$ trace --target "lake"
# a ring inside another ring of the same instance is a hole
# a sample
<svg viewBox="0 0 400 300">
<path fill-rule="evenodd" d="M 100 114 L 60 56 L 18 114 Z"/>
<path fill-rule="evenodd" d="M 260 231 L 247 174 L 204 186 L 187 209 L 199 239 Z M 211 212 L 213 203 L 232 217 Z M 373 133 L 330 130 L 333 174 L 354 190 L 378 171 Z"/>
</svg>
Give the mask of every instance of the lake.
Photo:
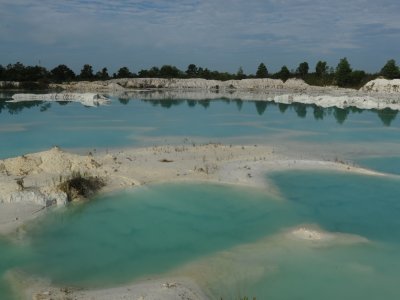
<svg viewBox="0 0 400 300">
<path fill-rule="evenodd" d="M 279 189 L 282 200 L 263 191 L 215 184 L 157 184 L 100 196 L 90 202 L 55 210 L 30 226 L 25 243 L 18 244 L 2 239 L 0 245 L 1 256 L 0 265 L 0 295 L 4 298 L 12 298 L 7 279 L 9 270 L 18 269 L 31 274 L 51 278 L 55 283 L 84 287 L 101 287 L 127 283 L 149 277 L 196 274 L 195 279 L 213 299 L 234 299 L 244 295 L 261 299 L 397 299 L 400 295 L 398 284 L 400 277 L 400 203 L 397 199 L 400 189 L 398 174 L 400 169 L 400 122 L 396 111 L 371 111 L 355 109 L 320 108 L 310 105 L 221 99 L 217 100 L 152 100 L 111 97 L 112 105 L 88 108 L 76 103 L 48 103 L 44 102 L 10 103 L 3 102 L 10 94 L 0 94 L 0 157 L 4 158 L 47 149 L 55 145 L 68 150 L 80 153 L 125 147 L 137 147 L 168 144 L 219 142 L 229 144 L 269 144 L 289 153 L 304 153 L 305 157 L 339 159 L 394 175 L 387 178 L 326 172 L 295 171 L 274 173 L 268 179 Z M 285 231 L 303 224 L 312 224 L 328 231 L 345 233 L 366 238 L 368 243 L 341 244 L 319 247 L 285 238 Z"/>
</svg>

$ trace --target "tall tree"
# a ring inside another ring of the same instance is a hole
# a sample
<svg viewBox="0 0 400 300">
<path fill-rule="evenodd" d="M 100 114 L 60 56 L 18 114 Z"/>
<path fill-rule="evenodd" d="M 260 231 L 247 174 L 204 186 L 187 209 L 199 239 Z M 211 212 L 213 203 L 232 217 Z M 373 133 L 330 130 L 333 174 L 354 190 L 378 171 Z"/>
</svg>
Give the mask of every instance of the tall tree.
<svg viewBox="0 0 400 300">
<path fill-rule="evenodd" d="M 90 80 L 94 79 L 93 69 L 91 65 L 87 64 L 85 64 L 82 69 L 80 73 L 79 78 L 85 80 Z"/>
<path fill-rule="evenodd" d="M 96 77 L 101 80 L 108 80 L 110 77 L 108 73 L 108 69 L 105 67 L 103 68 L 102 69 L 102 70 L 96 73 Z"/>
<path fill-rule="evenodd" d="M 50 73 L 51 79 L 55 81 L 56 82 L 62 82 L 74 80 L 76 76 L 74 72 L 64 64 L 60 64 L 62 65 L 59 65 L 50 71 Z"/>
<path fill-rule="evenodd" d="M 236 78 L 239 80 L 246 78 L 246 75 L 245 75 L 242 67 L 240 66 L 236 74 Z"/>
<path fill-rule="evenodd" d="M 39 66 L 29 66 L 25 68 L 25 80 L 31 81 L 35 81 L 44 80 L 48 78 L 49 77 L 49 73 L 46 68 Z"/>
<path fill-rule="evenodd" d="M 309 68 L 309 66 L 307 62 L 303 62 L 301 63 L 300 63 L 296 71 L 296 73 L 300 75 L 302 77 L 303 77 L 308 74 Z"/>
<path fill-rule="evenodd" d="M 288 68 L 284 65 L 278 73 L 277 75 L 278 75 L 277 77 L 283 81 L 285 82 L 290 76 L 290 72 Z"/>
<path fill-rule="evenodd" d="M 5 79 L 4 76 L 5 72 L 5 68 L 1 65 L 0 66 L 0 80 L 4 80 Z"/>
<path fill-rule="evenodd" d="M 328 70 L 327 62 L 325 61 L 318 61 L 315 68 L 315 72 L 319 78 L 327 74 Z"/>
<path fill-rule="evenodd" d="M 130 71 L 128 67 L 121 67 L 118 71 L 116 75 L 117 78 L 129 78 L 133 77 L 133 75 Z"/>
<path fill-rule="evenodd" d="M 351 82 L 351 76 L 352 70 L 348 61 L 346 57 L 341 59 L 336 68 L 335 78 L 338 86 L 343 87 L 350 84 Z"/>
<path fill-rule="evenodd" d="M 256 74 L 256 78 L 266 78 L 268 75 L 268 71 L 266 65 L 264 63 L 260 63 L 260 65 L 258 67 Z"/>
<path fill-rule="evenodd" d="M 383 67 L 380 72 L 381 75 L 388 79 L 391 79 L 398 78 L 400 75 L 399 67 L 397 66 L 395 60 L 393 59 L 391 59 L 387 61 L 387 62 Z"/>
<path fill-rule="evenodd" d="M 14 81 L 21 81 L 25 80 L 25 73 L 26 69 L 24 65 L 22 63 L 18 62 L 14 64 L 8 64 L 5 71 L 5 76 L 7 80 Z"/>
<path fill-rule="evenodd" d="M 189 64 L 185 73 L 186 73 L 186 75 L 190 78 L 196 77 L 198 74 L 198 69 L 196 65 L 194 64 Z"/>
<path fill-rule="evenodd" d="M 181 77 L 181 72 L 177 67 L 169 65 L 163 65 L 161 68 L 159 73 L 160 77 L 167 78 L 177 78 Z"/>
</svg>

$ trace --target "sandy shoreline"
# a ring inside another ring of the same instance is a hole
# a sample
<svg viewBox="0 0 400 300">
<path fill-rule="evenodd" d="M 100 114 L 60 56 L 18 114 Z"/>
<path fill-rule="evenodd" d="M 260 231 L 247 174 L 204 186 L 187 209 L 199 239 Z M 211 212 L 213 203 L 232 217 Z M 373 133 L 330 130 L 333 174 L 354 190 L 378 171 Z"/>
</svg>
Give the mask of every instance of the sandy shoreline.
<svg viewBox="0 0 400 300">
<path fill-rule="evenodd" d="M 21 156 L 0 161 L 0 233 L 6 234 L 14 231 L 27 221 L 33 219 L 48 207 L 67 204 L 67 195 L 58 188 L 59 183 L 69 177 L 74 173 L 84 174 L 101 178 L 105 181 L 105 186 L 101 191 L 108 192 L 145 184 L 175 181 L 201 181 L 228 184 L 242 185 L 266 189 L 270 192 L 274 192 L 274 187 L 266 179 L 264 175 L 270 172 L 289 170 L 331 170 L 378 176 L 384 174 L 354 166 L 341 162 L 298 159 L 274 152 L 273 147 L 252 145 L 240 146 L 213 144 L 200 145 L 162 146 L 144 148 L 117 150 L 107 153 L 90 153 L 86 155 L 79 155 L 65 152 L 57 148 L 42 152 Z M 22 186 L 17 183 L 21 178 L 23 182 Z"/>
<path fill-rule="evenodd" d="M 341 162 L 304 159 L 276 152 L 272 146 L 207 144 L 201 145 L 188 144 L 177 146 L 163 146 L 117 150 L 80 155 L 65 152 L 58 148 L 8 159 L 0 160 L 0 234 L 14 235 L 21 228 L 37 217 L 45 214 L 48 209 L 57 206 L 65 206 L 68 196 L 58 188 L 59 182 L 76 172 L 102 178 L 106 185 L 100 192 L 109 192 L 131 187 L 164 182 L 195 181 L 250 186 L 279 196 L 279 192 L 264 175 L 272 172 L 290 170 L 327 170 L 377 176 L 385 176 L 385 174 L 361 168 Z M 33 294 L 38 299 L 63 299 L 67 296 L 72 296 L 76 299 L 206 299 L 200 288 L 191 280 L 190 271 L 187 277 L 185 272 L 159 279 L 155 279 L 126 286 L 102 290 L 74 290 L 67 293 L 65 289 L 52 286 L 50 282 L 32 281 L 21 289 L 27 293 L 26 298 L 31 299 Z M 331 241 L 333 236 L 308 227 L 300 227 L 292 230 L 289 236 L 299 240 L 324 241 Z M 342 240 L 340 236 L 332 240 Z"/>
</svg>

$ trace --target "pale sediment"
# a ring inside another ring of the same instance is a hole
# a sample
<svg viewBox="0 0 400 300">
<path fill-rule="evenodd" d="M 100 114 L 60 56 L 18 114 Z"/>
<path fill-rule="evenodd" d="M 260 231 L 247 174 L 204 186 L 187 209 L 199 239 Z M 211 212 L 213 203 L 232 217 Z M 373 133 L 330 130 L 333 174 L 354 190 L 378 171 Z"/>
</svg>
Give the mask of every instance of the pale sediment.
<svg viewBox="0 0 400 300">
<path fill-rule="evenodd" d="M 181 299 L 226 299 L 236 298 L 237 288 L 245 283 L 254 282 L 266 277 L 279 274 L 282 263 L 287 259 L 288 254 L 291 258 L 296 257 L 300 260 L 309 259 L 313 252 L 328 247 L 342 247 L 360 244 L 369 243 L 369 239 L 356 235 L 337 232 L 328 232 L 313 224 L 303 224 L 293 228 L 286 229 L 276 234 L 264 237 L 256 241 L 244 244 L 223 250 L 187 263 L 169 271 L 161 277 L 152 278 L 117 287 L 98 289 L 85 289 L 68 286 L 60 286 L 53 284 L 49 279 L 33 277 L 15 270 L 9 271 L 6 277 L 9 283 L 23 299 L 72 299 L 82 300 L 95 299 Z M 368 266 L 357 266 L 361 271 L 368 270 Z M 343 267 L 353 267 L 345 265 Z"/>
<path fill-rule="evenodd" d="M 45 278 L 32 277 L 27 274 L 14 270 L 8 272 L 5 277 L 16 294 L 22 299 L 61 300 L 69 299 L 82 300 L 89 300 L 93 299 L 100 300 L 107 300 L 111 299 L 116 300 L 120 299 L 131 300 L 142 300 L 146 299 L 151 300 L 203 300 L 208 299 L 199 286 L 190 278 L 182 277 L 154 278 L 144 280 L 130 284 L 111 288 L 86 289 L 71 287 L 62 287 L 51 284 L 51 281 Z"/>
<path fill-rule="evenodd" d="M 375 175 L 382 174 L 339 162 L 329 161 L 317 161 L 293 158 L 276 152 L 269 146 L 236 146 L 215 144 L 191 145 L 164 146 L 134 149 L 127 149 L 105 153 L 91 153 L 80 155 L 64 152 L 58 148 L 0 161 L 0 233 L 11 233 L 39 215 L 45 213 L 47 208 L 57 205 L 65 205 L 68 199 L 66 193 L 59 188 L 61 183 L 73 173 L 85 174 L 101 178 L 105 183 L 104 192 L 145 184 L 169 181 L 201 181 L 250 186 L 272 193 L 279 194 L 272 183 L 265 178 L 265 173 L 283 170 L 305 169 L 328 170 Z M 216 254 L 214 263 L 209 264 L 209 259 L 198 264 L 192 264 L 174 271 L 162 278 L 138 283 L 122 287 L 100 290 L 80 290 L 56 287 L 47 281 L 33 280 L 19 287 L 30 300 L 33 294 L 41 299 L 63 299 L 68 296 L 77 299 L 141 299 L 188 299 L 206 299 L 197 285 L 187 278 L 191 278 L 202 287 L 207 285 L 211 277 L 214 283 L 223 278 L 219 272 L 225 264 L 228 271 L 237 267 L 237 271 L 244 265 L 240 264 L 230 264 L 233 258 L 251 249 L 255 254 L 265 247 L 265 240 L 255 244 L 233 249 L 226 260 L 226 254 Z M 356 241 L 352 237 L 328 233 L 305 225 L 278 236 L 285 241 L 305 241 L 322 242 L 317 245 L 341 244 Z M 264 267 L 255 264 L 248 272 L 238 272 L 246 278 L 258 277 L 269 271 L 270 266 Z M 13 274 L 12 281 L 21 283 L 26 279 L 16 279 Z M 225 281 L 229 287 L 232 278 L 226 277 Z"/>
<path fill-rule="evenodd" d="M 214 144 L 197 145 L 192 144 L 177 146 L 163 146 L 134 149 L 127 149 L 106 153 L 99 153 L 84 155 L 79 155 L 65 152 L 57 148 L 42 152 L 21 156 L 0 161 L 0 212 L 8 204 L 10 210 L 13 204 L 18 203 L 13 213 L 7 213 L 13 216 L 13 220 L 5 217 L 4 213 L 0 213 L 0 232 L 4 233 L 11 232 L 25 221 L 32 219 L 36 211 L 58 205 L 65 205 L 71 198 L 70 191 L 66 190 L 67 181 L 74 177 L 83 178 L 97 178 L 104 184 L 103 191 L 111 191 L 145 184 L 169 181 L 203 181 L 250 186 L 266 189 L 271 193 L 279 194 L 272 183 L 267 180 L 264 175 L 269 172 L 300 169 L 333 170 L 374 175 L 383 174 L 334 161 L 318 161 L 295 158 L 275 152 L 271 146 L 237 146 Z M 31 215 L 27 215 L 26 210 L 20 208 L 24 204 L 36 206 Z"/>
</svg>

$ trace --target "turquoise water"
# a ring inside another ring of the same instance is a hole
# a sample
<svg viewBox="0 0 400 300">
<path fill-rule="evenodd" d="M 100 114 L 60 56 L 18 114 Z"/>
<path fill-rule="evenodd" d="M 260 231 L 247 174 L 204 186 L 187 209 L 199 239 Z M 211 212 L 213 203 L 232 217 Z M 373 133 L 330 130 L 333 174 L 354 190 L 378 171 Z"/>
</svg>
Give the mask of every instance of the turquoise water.
<svg viewBox="0 0 400 300">
<path fill-rule="evenodd" d="M 177 266 L 201 256 L 242 243 L 253 241 L 267 233 L 276 230 L 282 223 L 275 214 L 288 209 L 267 195 L 246 190 L 214 185 L 189 185 L 162 185 L 139 189 L 99 198 L 95 202 L 63 212 L 57 213 L 47 219 L 32 235 L 32 248 L 34 259 L 29 269 L 34 273 L 38 273 L 52 278 L 57 282 L 86 286 L 122 283 L 132 279 L 167 271 Z M 289 224 L 294 221 L 288 219 Z"/>
<path fill-rule="evenodd" d="M 233 100 L 223 100 L 215 101 L 173 100 L 153 101 L 137 99 L 124 100 L 113 97 L 111 105 L 98 107 L 85 107 L 78 103 L 49 103 L 43 102 L 7 103 L 2 100 L 6 95 L 0 96 L 0 158 L 24 154 L 49 148 L 55 145 L 69 149 L 80 149 L 107 148 L 131 146 L 144 146 L 171 143 L 183 143 L 186 137 L 195 142 L 253 143 L 255 141 L 259 143 L 293 141 L 331 144 L 350 143 L 364 143 L 365 147 L 378 140 L 386 143 L 398 140 L 400 124 L 400 119 L 395 111 L 364 111 L 352 108 L 344 110 L 335 108 L 323 109 L 310 105 L 297 104 L 287 105 L 268 102 Z"/>
<path fill-rule="evenodd" d="M 365 176 L 307 172 L 287 172 L 274 175 L 273 179 L 296 211 L 306 223 L 316 223 L 328 230 L 357 234 L 369 239 L 371 244 L 340 247 L 330 247 L 326 249 L 310 249 L 306 247 L 291 248 L 279 248 L 281 254 L 274 256 L 282 271 L 275 275 L 263 278 L 257 284 L 248 286 L 248 290 L 265 298 L 278 299 L 397 299 L 400 295 L 400 241 L 400 204 L 398 197 L 400 179 L 390 180 Z"/>
<path fill-rule="evenodd" d="M 189 274 L 198 272 L 207 277 L 207 282 L 199 282 L 214 299 L 221 297 L 227 299 L 241 295 L 255 296 L 259 299 L 338 299 L 395 299 L 400 293 L 398 283 L 400 279 L 400 205 L 397 200 L 400 179 L 386 180 L 374 177 L 322 172 L 286 172 L 274 174 L 272 179 L 283 194 L 284 199 L 277 199 L 261 191 L 220 185 L 202 184 L 161 184 L 99 197 L 90 202 L 55 211 L 39 222 L 28 233 L 30 244 L 19 245 L 2 244 L 2 253 L 6 252 L 6 260 L 2 260 L 0 270 L 19 268 L 31 274 L 52 278 L 55 284 L 84 287 L 101 287 L 129 282 L 133 280 L 165 274 L 186 275 L 185 265 L 194 263 Z M 316 224 L 329 231 L 348 233 L 368 238 L 369 242 L 361 244 L 333 244 L 326 247 L 312 247 L 312 242 L 304 243 L 280 237 L 282 231 L 302 224 Z M 226 267 L 218 258 L 221 253 L 232 255 L 234 268 L 221 278 L 218 272 Z M 221 268 L 207 269 L 204 274 L 204 265 L 216 263 L 221 263 Z M 264 272 L 253 278 L 252 272 L 261 267 Z M 244 246 L 251 250 L 242 253 L 236 249 Z M 242 279 L 239 274 L 249 274 L 249 278 Z"/>
<path fill-rule="evenodd" d="M 215 298 L 234 299 L 242 295 L 255 296 L 259 299 L 396 299 L 400 297 L 400 205 L 397 200 L 400 189 L 398 177 L 374 177 L 334 173 L 308 172 L 275 173 L 271 178 L 281 192 L 283 200 L 259 191 L 222 185 L 186 184 L 157 185 L 99 197 L 91 202 L 52 212 L 28 231 L 26 242 L 19 244 L 0 239 L 0 299 L 12 299 L 7 271 L 18 269 L 36 275 L 50 277 L 55 283 L 87 287 L 110 286 L 146 277 L 174 274 L 205 274 L 203 278 L 194 278 Z M 380 171 L 399 175 L 399 142 L 400 122 L 396 112 L 349 109 L 323 109 L 309 105 L 233 100 L 202 101 L 123 99 L 113 98 L 110 106 L 88 108 L 76 103 L 65 104 L 40 102 L 9 104 L 0 99 L 0 158 L 8 157 L 46 149 L 55 145 L 76 151 L 187 142 L 258 143 L 278 144 L 293 143 L 328 150 L 359 165 Z M 369 239 L 369 243 L 317 247 L 285 239 L 282 230 L 302 224 L 315 224 L 326 230 L 358 235 Z M 3 99 L 10 95 L 0 94 Z"/>
<path fill-rule="evenodd" d="M 381 172 L 392 174 L 400 175 L 400 156 L 379 156 L 377 157 L 366 157 L 354 160 L 357 162 L 357 163 L 368 168 L 380 171 Z"/>
</svg>

